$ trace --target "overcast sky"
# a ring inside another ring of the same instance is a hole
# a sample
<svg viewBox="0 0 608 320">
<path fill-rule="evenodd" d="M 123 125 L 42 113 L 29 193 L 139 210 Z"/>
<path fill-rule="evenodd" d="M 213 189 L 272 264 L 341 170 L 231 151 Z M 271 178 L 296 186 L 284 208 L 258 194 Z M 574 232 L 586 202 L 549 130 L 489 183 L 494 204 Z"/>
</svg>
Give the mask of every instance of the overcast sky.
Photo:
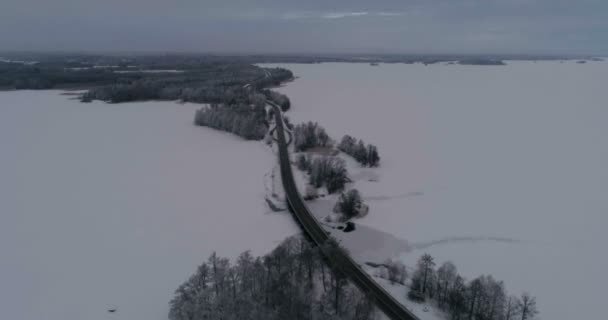
<svg viewBox="0 0 608 320">
<path fill-rule="evenodd" d="M 522 53 L 555 53 L 608 54 L 608 0 L 350 0 L 76 0 L 0 0 L 0 51 L 12 50 L 95 51 L 127 51 L 269 53 Z"/>
</svg>

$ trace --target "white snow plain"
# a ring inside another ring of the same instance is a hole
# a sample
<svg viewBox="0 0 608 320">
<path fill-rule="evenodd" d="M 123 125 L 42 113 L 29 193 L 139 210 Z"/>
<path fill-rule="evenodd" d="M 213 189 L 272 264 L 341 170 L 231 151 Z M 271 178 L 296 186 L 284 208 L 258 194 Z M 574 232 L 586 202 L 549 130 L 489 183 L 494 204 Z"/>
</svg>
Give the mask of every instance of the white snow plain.
<svg viewBox="0 0 608 320">
<path fill-rule="evenodd" d="M 608 286 L 606 249 L 608 220 L 608 111 L 607 104 L 608 62 L 508 62 L 507 66 L 422 65 L 384 64 L 374 68 L 366 64 L 280 64 L 294 72 L 296 80 L 278 89 L 290 97 L 293 108 L 287 113 L 293 123 L 311 120 L 319 122 L 335 140 L 349 134 L 379 146 L 382 167 L 374 169 L 379 181 L 358 181 L 356 186 L 368 200 L 371 212 L 358 222 L 408 240 L 410 251 L 401 257 L 411 267 L 423 252 L 432 253 L 438 264 L 451 259 L 468 279 L 484 274 L 491 274 L 505 282 L 510 293 L 519 294 L 527 290 L 537 297 L 541 320 L 598 319 L 603 313 L 604 288 Z"/>
<path fill-rule="evenodd" d="M 289 214 L 270 214 L 264 200 L 264 176 L 276 163 L 276 156 L 260 142 L 248 142 L 230 134 L 194 126 L 192 122 L 196 105 L 156 102 L 117 104 L 92 103 L 83 104 L 57 91 L 0 91 L 0 309 L 2 319 L 96 320 L 107 319 L 151 320 L 167 318 L 168 303 L 176 289 L 212 251 L 232 258 L 248 248 L 256 255 L 267 253 L 288 236 L 300 232 Z M 107 313 L 112 308 L 118 309 L 115 313 Z"/>
</svg>

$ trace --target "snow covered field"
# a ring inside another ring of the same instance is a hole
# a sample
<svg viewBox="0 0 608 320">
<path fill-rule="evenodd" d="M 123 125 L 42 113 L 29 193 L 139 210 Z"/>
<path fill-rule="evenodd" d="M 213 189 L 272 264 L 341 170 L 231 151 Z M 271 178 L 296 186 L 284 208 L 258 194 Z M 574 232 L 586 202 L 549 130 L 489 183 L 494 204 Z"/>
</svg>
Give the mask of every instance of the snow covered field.
<svg viewBox="0 0 608 320">
<path fill-rule="evenodd" d="M 222 256 L 234 257 L 248 248 L 256 255 L 267 253 L 285 238 L 299 231 L 288 214 L 270 213 L 264 201 L 264 175 L 276 164 L 276 158 L 262 143 L 248 142 L 229 134 L 194 126 L 192 122 L 195 105 L 180 105 L 169 102 L 154 102 L 108 105 L 100 103 L 82 104 L 56 91 L 0 92 L 0 306 L 2 319 L 96 320 L 101 319 L 166 319 L 168 303 L 174 291 L 214 249 Z M 117 308 L 116 314 L 107 313 L 108 308 Z"/>
<path fill-rule="evenodd" d="M 585 64 L 550 62 L 508 62 L 508 66 L 413 65 L 393 64 L 374 67 L 364 64 L 282 64 L 300 78 L 278 90 L 290 96 L 292 108 L 288 115 L 294 123 L 310 120 L 318 121 L 335 140 L 349 134 L 379 146 L 382 167 L 375 169 L 379 182 L 359 181 L 356 186 L 368 200 L 370 214 L 357 222 L 395 235 L 409 242 L 410 251 L 401 256 L 411 267 L 423 252 L 430 252 L 438 263 L 453 260 L 468 279 L 487 272 L 505 281 L 509 291 L 516 295 L 526 290 L 537 296 L 541 320 L 598 319 L 603 315 L 604 289 L 608 284 L 604 271 L 608 268 L 608 256 L 604 252 L 608 237 L 605 229 L 608 225 L 608 130 L 606 125 L 608 93 L 608 62 L 590 62 Z"/>
</svg>

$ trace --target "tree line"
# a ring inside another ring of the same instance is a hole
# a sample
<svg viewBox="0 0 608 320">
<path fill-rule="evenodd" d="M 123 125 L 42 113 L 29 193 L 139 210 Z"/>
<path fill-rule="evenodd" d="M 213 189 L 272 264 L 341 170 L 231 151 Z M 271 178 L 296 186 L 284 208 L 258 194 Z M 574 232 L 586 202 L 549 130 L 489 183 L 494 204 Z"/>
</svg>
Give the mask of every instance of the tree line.
<svg viewBox="0 0 608 320">
<path fill-rule="evenodd" d="M 371 144 L 364 145 L 366 144 L 362 140 L 358 140 L 355 138 L 348 135 L 345 135 L 342 139 L 337 148 L 341 151 L 349 155 L 364 166 L 375 167 L 379 165 L 380 158 L 378 152 L 377 147 Z"/>
<path fill-rule="evenodd" d="M 199 266 L 191 277 L 177 288 L 174 297 L 170 302 L 169 320 L 204 320 L 208 319 L 237 320 L 309 319 L 318 320 L 357 320 L 372 319 L 375 312 L 374 304 L 355 287 L 338 271 L 329 266 L 321 254 L 321 250 L 337 250 L 337 245 L 333 242 L 328 242 L 324 248 L 314 247 L 306 240 L 301 237 L 293 237 L 286 240 L 269 254 L 262 257 L 254 257 L 248 252 L 242 253 L 233 264 L 228 259 L 219 257 L 214 253 L 207 260 Z"/>
<path fill-rule="evenodd" d="M 495 279 L 489 275 L 483 275 L 468 282 L 458 274 L 456 267 L 452 262 L 446 262 L 436 269 L 433 257 L 425 253 L 419 260 L 412 276 L 410 289 L 407 296 L 411 300 L 420 302 L 428 299 L 434 302 L 440 309 L 444 311 L 454 320 L 528 320 L 534 318 L 539 312 L 536 305 L 536 298 L 524 292 L 520 297 L 509 295 L 505 288 L 504 282 Z"/>
</svg>

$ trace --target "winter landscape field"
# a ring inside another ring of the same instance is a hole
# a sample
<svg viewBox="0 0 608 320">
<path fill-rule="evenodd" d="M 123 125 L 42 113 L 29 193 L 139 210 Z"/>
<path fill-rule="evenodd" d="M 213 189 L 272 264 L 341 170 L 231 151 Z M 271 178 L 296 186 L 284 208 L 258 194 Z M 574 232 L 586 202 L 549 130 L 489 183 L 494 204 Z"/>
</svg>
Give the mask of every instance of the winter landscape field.
<svg viewBox="0 0 608 320">
<path fill-rule="evenodd" d="M 231 259 L 247 249 L 256 255 L 268 253 L 285 238 L 299 231 L 290 216 L 270 213 L 264 201 L 264 174 L 274 166 L 277 158 L 260 142 L 247 142 L 236 136 L 192 125 L 194 112 L 200 105 L 154 102 L 119 104 L 92 103 L 84 104 L 59 91 L 0 91 L 0 307 L 2 319 L 88 319 L 124 319 L 135 320 L 166 319 L 170 300 L 177 285 L 183 281 L 214 251 Z M 117 313 L 108 313 L 108 309 L 117 309 Z"/>
<path fill-rule="evenodd" d="M 370 207 L 370 214 L 356 222 L 406 240 L 400 254 L 391 253 L 412 267 L 425 251 L 434 256 L 438 264 L 447 260 L 453 261 L 463 275 L 470 279 L 486 273 L 504 281 L 508 290 L 517 296 L 526 290 L 538 297 L 539 319 L 598 319 L 603 313 L 603 292 L 608 283 L 603 271 L 608 267 L 608 257 L 605 253 L 608 202 L 605 197 L 608 192 L 608 132 L 606 128 L 608 92 L 603 88 L 608 81 L 608 62 L 576 63 L 572 61 L 531 62 L 509 61 L 506 66 L 423 65 L 383 64 L 377 67 L 361 64 L 279 64 L 293 71 L 297 79 L 278 90 L 291 98 L 293 108 L 287 113 L 294 123 L 311 120 L 319 122 L 336 141 L 347 133 L 378 145 L 382 163 L 378 169 L 363 169 L 375 179 L 356 179 L 355 184 Z"/>
</svg>

